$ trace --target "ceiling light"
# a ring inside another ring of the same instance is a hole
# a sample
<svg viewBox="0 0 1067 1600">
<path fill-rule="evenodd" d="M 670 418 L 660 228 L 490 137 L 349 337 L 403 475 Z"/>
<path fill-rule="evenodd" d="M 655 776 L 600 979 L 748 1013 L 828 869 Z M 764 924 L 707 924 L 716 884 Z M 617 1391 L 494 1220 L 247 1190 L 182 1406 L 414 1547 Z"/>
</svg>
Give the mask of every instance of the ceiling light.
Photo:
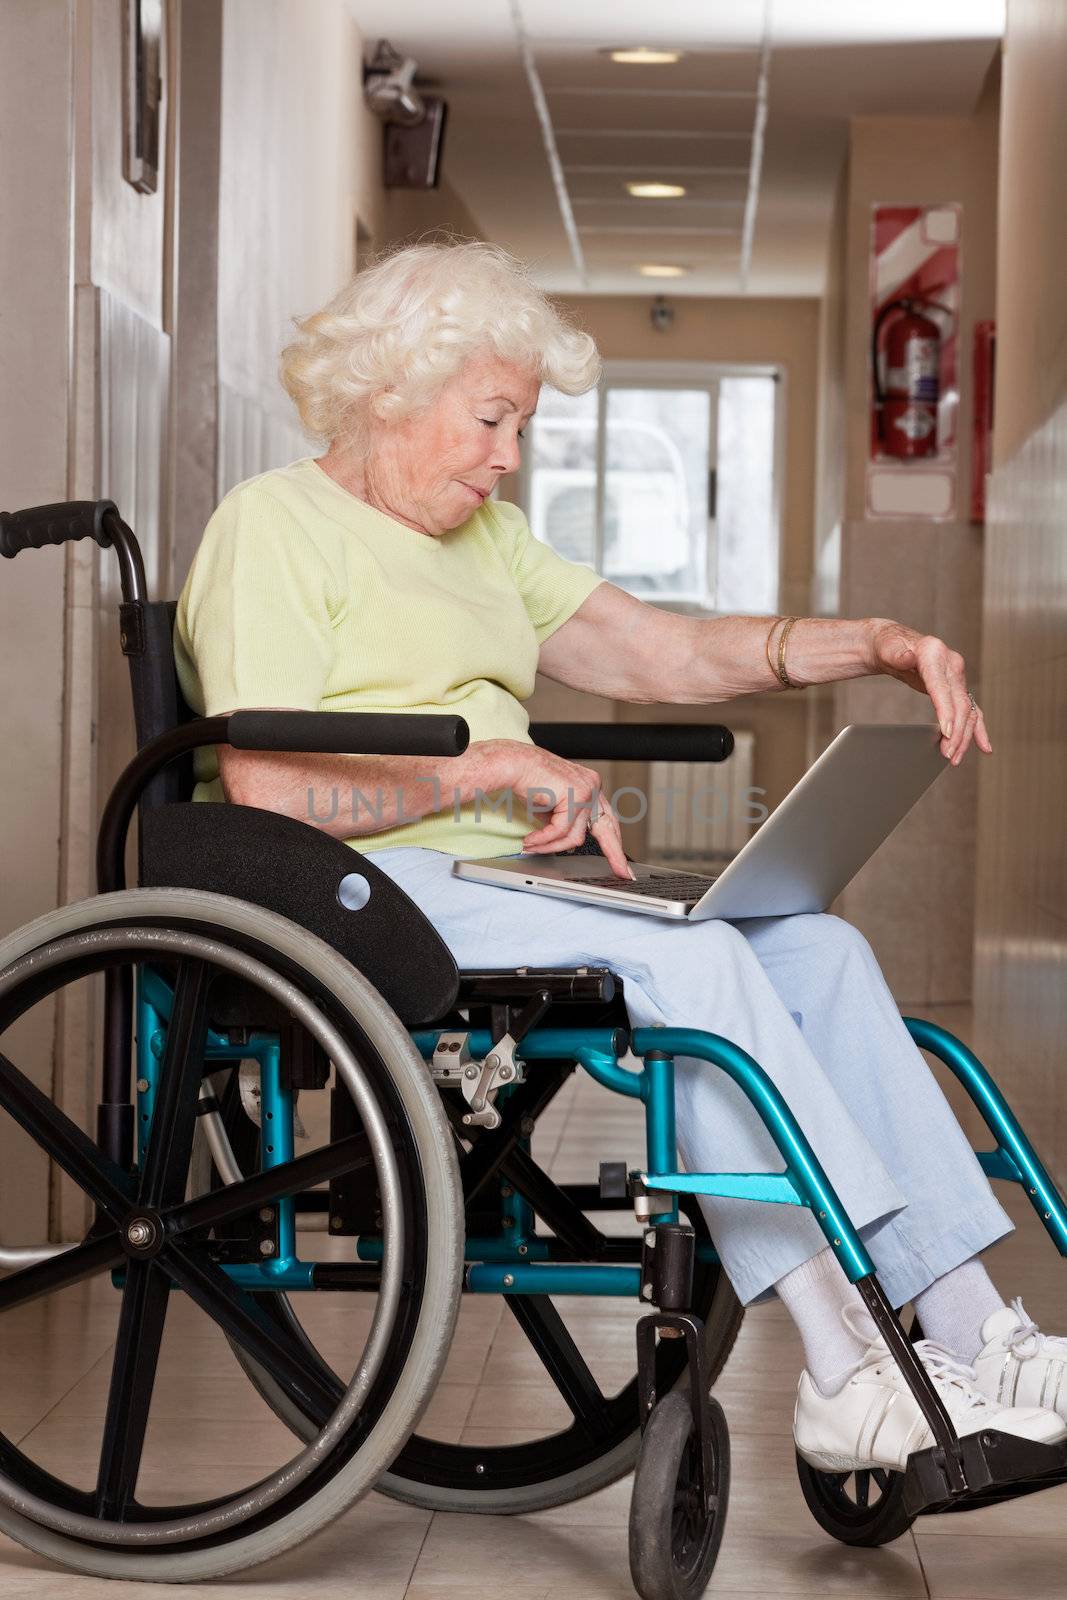
<svg viewBox="0 0 1067 1600">
<path fill-rule="evenodd" d="M 635 198 L 658 199 L 671 199 L 683 197 L 686 193 L 686 189 L 683 185 L 654 181 L 628 181 L 625 186 L 629 194 Z"/>
<path fill-rule="evenodd" d="M 621 64 L 654 65 L 675 64 L 686 53 L 682 50 L 653 48 L 637 46 L 635 47 L 611 48 L 603 49 L 598 53 L 607 54 L 612 61 Z"/>
<path fill-rule="evenodd" d="M 637 269 L 640 275 L 651 278 L 676 278 L 686 275 L 690 269 L 683 266 L 668 264 L 643 263 L 638 265 Z"/>
</svg>

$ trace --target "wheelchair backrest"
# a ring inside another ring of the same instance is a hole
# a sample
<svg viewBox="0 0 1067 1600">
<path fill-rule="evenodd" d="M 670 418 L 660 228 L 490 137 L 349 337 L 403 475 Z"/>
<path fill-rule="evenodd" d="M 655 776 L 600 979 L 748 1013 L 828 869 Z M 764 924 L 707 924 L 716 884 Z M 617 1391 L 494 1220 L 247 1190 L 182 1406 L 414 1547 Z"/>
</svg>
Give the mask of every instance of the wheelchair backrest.
<svg viewBox="0 0 1067 1600">
<path fill-rule="evenodd" d="M 128 661 L 138 750 L 160 735 L 193 719 L 195 715 L 183 699 L 176 671 L 173 642 L 177 603 L 173 601 L 151 602 L 143 601 L 121 606 L 122 647 Z M 195 783 L 192 754 L 175 760 L 147 785 L 140 801 L 140 812 L 171 802 L 191 800 Z"/>
</svg>

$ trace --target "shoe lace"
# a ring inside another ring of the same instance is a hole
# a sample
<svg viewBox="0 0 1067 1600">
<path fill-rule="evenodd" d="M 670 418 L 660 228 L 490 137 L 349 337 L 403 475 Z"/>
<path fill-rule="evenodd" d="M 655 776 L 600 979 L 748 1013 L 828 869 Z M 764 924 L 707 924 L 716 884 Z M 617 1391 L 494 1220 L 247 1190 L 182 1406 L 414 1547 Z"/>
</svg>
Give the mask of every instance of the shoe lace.
<svg viewBox="0 0 1067 1600">
<path fill-rule="evenodd" d="M 954 1405 L 960 1412 L 990 1405 L 988 1399 L 976 1386 L 977 1374 L 975 1369 L 962 1361 L 950 1351 L 930 1340 L 920 1340 L 913 1346 L 934 1383 L 952 1390 L 951 1397 Z"/>
<path fill-rule="evenodd" d="M 1031 1357 L 1039 1354 L 1045 1342 L 1046 1338 L 1037 1325 L 1028 1315 L 1023 1308 L 1020 1296 L 1011 1302 L 1011 1309 L 1015 1312 L 1020 1324 L 1007 1339 L 1007 1346 L 1010 1352 L 1018 1357 Z M 1024 1352 L 1021 1347 L 1033 1339 L 1033 1346 Z"/>
<path fill-rule="evenodd" d="M 914 1349 L 935 1384 L 949 1388 L 953 1407 L 958 1413 L 989 1406 L 988 1398 L 976 1387 L 977 1371 L 946 1348 L 931 1340 L 922 1340 L 915 1343 Z M 888 1347 L 878 1334 L 874 1320 L 864 1307 L 849 1305 L 842 1309 L 842 1318 L 848 1328 L 859 1337 L 871 1337 L 871 1349 L 878 1348 L 879 1363 L 875 1370 L 879 1376 L 886 1364 L 894 1361 Z M 850 1375 L 865 1364 L 862 1360 L 849 1370 Z"/>
</svg>

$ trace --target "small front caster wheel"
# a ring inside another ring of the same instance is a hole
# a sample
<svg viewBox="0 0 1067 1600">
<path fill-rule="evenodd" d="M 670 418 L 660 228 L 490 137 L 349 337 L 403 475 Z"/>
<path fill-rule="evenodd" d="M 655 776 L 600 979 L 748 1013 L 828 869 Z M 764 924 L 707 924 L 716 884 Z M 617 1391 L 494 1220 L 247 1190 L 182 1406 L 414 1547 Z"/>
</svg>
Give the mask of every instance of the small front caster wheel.
<svg viewBox="0 0 1067 1600">
<path fill-rule="evenodd" d="M 877 1468 L 847 1472 L 824 1472 L 813 1467 L 797 1455 L 797 1469 L 804 1498 L 815 1519 L 824 1530 L 843 1543 L 862 1546 L 880 1546 L 899 1538 L 910 1528 L 914 1518 L 906 1509 L 904 1498 L 904 1474 Z"/>
<path fill-rule="evenodd" d="M 689 1395 L 675 1391 L 660 1400 L 651 1414 L 644 1433 L 634 1480 L 629 1529 L 630 1566 L 633 1583 L 642 1600 L 694 1600 L 703 1593 L 711 1577 L 723 1535 L 729 1494 L 730 1460 L 728 1429 L 722 1407 L 711 1397 L 705 1399 L 704 1423 L 710 1447 L 710 1480 L 705 1489 L 702 1483 L 701 1456 Z"/>
</svg>

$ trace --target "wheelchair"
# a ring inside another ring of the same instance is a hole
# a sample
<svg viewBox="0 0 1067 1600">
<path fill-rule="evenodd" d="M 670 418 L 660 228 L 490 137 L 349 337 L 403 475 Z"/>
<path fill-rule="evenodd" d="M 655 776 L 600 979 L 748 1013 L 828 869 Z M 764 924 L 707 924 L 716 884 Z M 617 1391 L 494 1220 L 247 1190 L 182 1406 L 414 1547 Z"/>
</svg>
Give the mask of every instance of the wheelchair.
<svg viewBox="0 0 1067 1600">
<path fill-rule="evenodd" d="M 723 1536 L 731 1483 L 727 1421 L 712 1394 L 743 1320 L 698 1206 L 703 1194 L 809 1207 L 898 1362 L 936 1441 L 901 1472 L 822 1473 L 797 1460 L 802 1492 L 819 1525 L 845 1544 L 880 1545 L 903 1534 L 919 1514 L 969 1509 L 1067 1481 L 1067 1445 L 1038 1446 L 992 1431 L 961 1440 L 877 1280 L 871 1260 L 788 1106 L 757 1062 L 723 1036 L 679 1026 L 631 1029 L 621 981 L 606 967 L 462 971 L 418 907 L 363 855 L 306 823 L 254 808 L 191 804 L 193 752 L 206 746 L 356 754 L 461 754 L 468 732 L 457 716 L 249 711 L 198 719 L 182 704 L 172 659 L 173 604 L 149 601 L 138 543 L 111 501 L 38 507 L 0 516 L 0 555 L 90 537 L 119 557 L 121 646 L 130 668 L 138 747 L 103 809 L 97 847 L 98 896 L 49 913 L 0 941 L 0 1104 L 28 1141 L 85 1197 L 86 1230 L 79 1244 L 0 1250 L 0 1342 L 31 1302 L 56 1295 L 61 1317 L 113 1302 L 117 1318 L 106 1399 L 88 1474 L 0 1433 L 0 1530 L 62 1566 L 98 1576 L 163 1581 L 210 1579 L 260 1563 L 304 1540 L 372 1489 L 431 1510 L 515 1515 L 577 1500 L 635 1471 L 629 1538 L 632 1580 L 644 1600 L 683 1600 L 706 1589 Z M 289 1441 L 281 1459 L 253 1461 L 205 1496 L 141 1473 L 167 1318 L 202 1312 Z M 496 1298 L 563 1402 L 534 1439 L 469 1444 L 431 1435 L 422 1422 L 448 1360 L 463 1368 L 469 1350 L 459 1308 Z M 727 1074 L 751 1100 L 781 1154 L 783 1170 L 756 1174 L 678 1171 L 672 1077 L 678 1054 Z M 964 1043 L 930 1022 L 905 1019 L 917 1044 L 941 1060 L 972 1096 L 994 1140 L 980 1159 L 988 1176 L 1021 1184 L 1060 1253 L 1067 1254 L 1067 1207 L 987 1071 Z M 102 1012 L 101 1099 L 91 1134 L 55 1104 L 16 1063 L 30 1021 L 89 992 Z M 605 1158 L 579 1182 L 550 1177 L 534 1149 L 578 1069 L 644 1116 L 644 1165 Z M 722 727 L 534 725 L 536 743 L 581 758 L 725 760 L 733 739 Z M 628 1364 L 603 1383 L 569 1322 L 595 1296 L 632 1310 Z M 328 1106 L 328 1131 L 297 1153 L 309 1104 Z M 127 830 L 138 813 L 138 887 L 126 888 Z"/>
</svg>

